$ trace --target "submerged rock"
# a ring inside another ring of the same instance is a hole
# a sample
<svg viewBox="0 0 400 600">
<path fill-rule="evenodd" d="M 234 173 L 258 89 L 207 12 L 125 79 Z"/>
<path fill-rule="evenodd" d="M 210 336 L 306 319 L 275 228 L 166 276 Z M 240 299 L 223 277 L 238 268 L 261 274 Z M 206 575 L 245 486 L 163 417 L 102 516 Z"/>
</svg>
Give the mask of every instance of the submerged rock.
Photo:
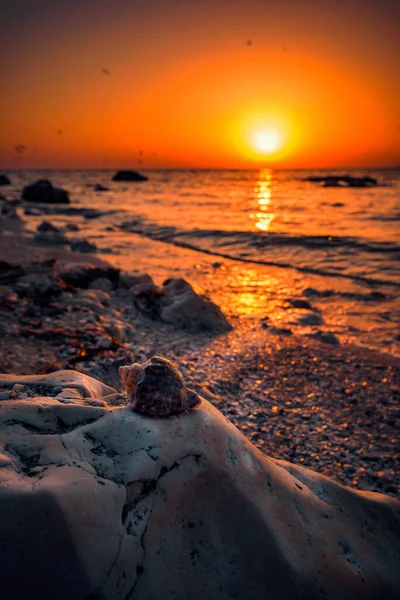
<svg viewBox="0 0 400 600">
<path fill-rule="evenodd" d="M 37 228 L 37 232 L 34 237 L 34 241 L 47 244 L 64 245 L 69 243 L 68 238 L 55 226 L 51 223 L 47 221 L 43 221 Z"/>
<path fill-rule="evenodd" d="M 44 232 L 39 232 L 35 234 L 34 239 L 35 242 L 46 244 L 63 245 L 70 243 L 68 239 L 61 231 L 46 231 Z"/>
<path fill-rule="evenodd" d="M 43 211 L 35 207 L 28 207 L 24 209 L 24 214 L 28 216 L 38 216 L 43 215 Z"/>
<path fill-rule="evenodd" d="M 308 335 L 311 337 L 316 339 L 324 343 L 333 345 L 337 345 L 341 344 L 339 339 L 333 332 L 329 331 L 324 332 L 319 330 L 316 332 Z"/>
<path fill-rule="evenodd" d="M 135 171 L 129 170 L 121 170 L 123 171 L 119 171 L 112 177 L 113 181 L 135 182 L 138 181 L 147 181 L 148 177 L 141 174 Z"/>
<path fill-rule="evenodd" d="M 42 223 L 37 227 L 37 231 L 46 233 L 51 232 L 56 233 L 60 231 L 60 229 L 58 228 L 50 222 L 48 221 L 42 221 Z"/>
<path fill-rule="evenodd" d="M 97 251 L 97 249 L 96 245 L 95 245 L 90 242 L 86 240 L 75 240 L 71 242 L 71 249 L 73 252 L 92 253 Z"/>
<path fill-rule="evenodd" d="M 15 206 L 13 206 L 10 202 L 6 202 L 1 205 L 0 210 L 0 214 L 10 219 L 18 219 L 20 218 L 17 211 Z"/>
<path fill-rule="evenodd" d="M 3 599 L 36 598 L 60 600 L 99 598 L 110 600 L 121 598 L 163 600 L 167 598 L 227 600 L 231 598 L 293 600 L 341 599 L 396 600 L 400 592 L 400 504 L 394 499 L 379 494 L 354 491 L 306 468 L 264 456 L 206 400 L 183 414 L 161 418 L 147 417 L 132 411 L 128 406 L 112 406 L 108 401 L 119 397 L 114 389 L 75 371 L 62 371 L 44 376 L 0 375 L 0 387 L 5 398 L 0 403 L 0 540 L 0 573 Z"/>
<path fill-rule="evenodd" d="M 285 302 L 284 308 L 291 308 L 298 309 L 313 310 L 313 308 L 311 304 L 305 300 L 304 300 L 300 298 L 295 298 L 291 299 L 287 299 Z"/>
<path fill-rule="evenodd" d="M 291 336 L 292 332 L 290 328 L 283 328 L 272 326 L 268 326 L 268 324 L 263 325 L 268 329 L 268 332 L 274 335 L 285 336 Z"/>
<path fill-rule="evenodd" d="M 41 179 L 34 183 L 23 188 L 22 196 L 23 200 L 41 203 L 67 204 L 70 202 L 68 192 L 62 189 L 54 188 L 50 181 L 45 179 Z"/>
<path fill-rule="evenodd" d="M 324 321 L 321 315 L 318 313 L 310 311 L 305 311 L 296 315 L 295 315 L 292 321 L 293 325 L 295 323 L 301 325 L 311 325 L 309 326 L 321 325 Z"/>
</svg>

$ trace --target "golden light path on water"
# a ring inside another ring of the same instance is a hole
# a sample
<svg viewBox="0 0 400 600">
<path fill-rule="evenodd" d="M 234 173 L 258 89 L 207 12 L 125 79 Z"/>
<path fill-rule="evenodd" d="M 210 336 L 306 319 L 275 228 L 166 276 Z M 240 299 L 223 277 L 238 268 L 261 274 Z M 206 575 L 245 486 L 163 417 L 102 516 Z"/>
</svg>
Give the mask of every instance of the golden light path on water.
<svg viewBox="0 0 400 600">
<path fill-rule="evenodd" d="M 261 231 L 265 232 L 269 231 L 271 225 L 275 217 L 275 213 L 271 212 L 272 178 L 271 170 L 267 169 L 260 172 L 259 179 L 255 188 L 255 192 L 257 200 L 257 212 L 250 215 L 250 218 L 255 219 L 255 227 Z"/>
<path fill-rule="evenodd" d="M 235 294 L 235 299 L 240 307 L 240 313 L 244 316 L 267 314 L 265 312 L 272 312 L 273 308 L 270 304 L 270 292 L 273 287 L 278 285 L 278 279 L 274 278 L 270 274 L 260 273 L 260 269 L 249 268 L 237 275 L 237 285 L 240 291 Z M 256 211 L 249 213 L 249 217 L 254 224 L 255 228 L 263 232 L 268 232 L 276 215 L 271 210 L 272 188 L 272 173 L 270 169 L 265 169 L 260 171 L 257 183 L 254 189 L 256 204 Z"/>
</svg>

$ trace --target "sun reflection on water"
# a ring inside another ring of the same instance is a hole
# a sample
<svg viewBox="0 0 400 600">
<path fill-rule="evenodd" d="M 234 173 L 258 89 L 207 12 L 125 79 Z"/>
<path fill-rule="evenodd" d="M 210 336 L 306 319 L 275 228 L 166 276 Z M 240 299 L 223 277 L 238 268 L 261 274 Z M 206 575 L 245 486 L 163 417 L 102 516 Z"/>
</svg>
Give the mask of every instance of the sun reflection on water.
<svg viewBox="0 0 400 600">
<path fill-rule="evenodd" d="M 271 224 L 275 217 L 275 214 L 271 212 L 271 190 L 272 176 L 271 171 L 268 169 L 260 172 L 257 184 L 254 190 L 256 195 L 257 205 L 257 212 L 249 215 L 255 222 L 255 226 L 258 230 L 266 232 L 270 230 Z"/>
</svg>

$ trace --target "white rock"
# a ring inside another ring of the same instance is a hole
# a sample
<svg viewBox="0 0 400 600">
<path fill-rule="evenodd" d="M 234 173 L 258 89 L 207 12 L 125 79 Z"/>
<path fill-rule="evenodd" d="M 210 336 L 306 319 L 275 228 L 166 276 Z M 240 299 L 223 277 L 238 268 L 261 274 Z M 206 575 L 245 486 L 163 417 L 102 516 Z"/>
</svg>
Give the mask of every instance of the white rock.
<svg viewBox="0 0 400 600">
<path fill-rule="evenodd" d="M 138 415 L 126 407 L 91 408 L 83 398 L 81 404 L 63 404 L 52 398 L 41 397 L 23 401 L 2 401 L 0 405 L 0 574 L 2 599 L 26 598 L 82 600 L 90 598 L 144 600 L 189 599 L 193 600 L 262 599 L 398 599 L 400 590 L 400 503 L 380 494 L 357 492 L 302 467 L 267 457 L 258 450 L 205 399 L 194 411 L 159 420 Z M 111 388 L 75 372 L 64 371 L 40 377 L 44 385 L 82 387 L 104 401 Z M 28 384 L 32 378 L 0 375 L 0 386 L 7 382 Z"/>
</svg>

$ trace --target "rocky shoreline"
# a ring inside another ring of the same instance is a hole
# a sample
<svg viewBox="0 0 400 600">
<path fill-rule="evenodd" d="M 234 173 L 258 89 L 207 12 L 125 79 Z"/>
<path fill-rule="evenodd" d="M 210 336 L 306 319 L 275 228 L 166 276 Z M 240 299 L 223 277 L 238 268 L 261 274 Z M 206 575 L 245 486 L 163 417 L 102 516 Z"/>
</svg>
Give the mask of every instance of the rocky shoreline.
<svg viewBox="0 0 400 600">
<path fill-rule="evenodd" d="M 95 377 L 114 387 L 119 386 L 118 367 L 129 362 L 142 361 L 154 354 L 162 355 L 178 363 L 188 385 L 220 409 L 256 446 L 269 455 L 309 467 L 359 489 L 383 492 L 396 496 L 400 491 L 398 430 L 400 426 L 399 404 L 400 362 L 392 357 L 349 346 L 326 345 L 315 339 L 286 335 L 248 319 L 231 320 L 232 329 L 214 304 L 214 314 L 223 328 L 187 327 L 188 323 L 163 319 L 160 314 L 166 286 L 155 285 L 149 274 L 141 272 L 121 272 L 94 257 L 35 242 L 24 234 L 21 223 L 3 217 L 2 255 L 6 259 L 1 272 L 0 371 L 4 373 L 46 373 L 61 369 L 74 369 Z M 16 395 L 27 393 L 16 389 Z"/>
</svg>

